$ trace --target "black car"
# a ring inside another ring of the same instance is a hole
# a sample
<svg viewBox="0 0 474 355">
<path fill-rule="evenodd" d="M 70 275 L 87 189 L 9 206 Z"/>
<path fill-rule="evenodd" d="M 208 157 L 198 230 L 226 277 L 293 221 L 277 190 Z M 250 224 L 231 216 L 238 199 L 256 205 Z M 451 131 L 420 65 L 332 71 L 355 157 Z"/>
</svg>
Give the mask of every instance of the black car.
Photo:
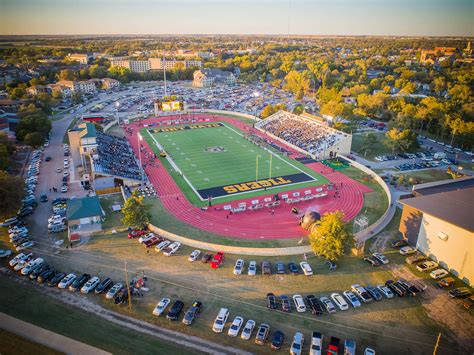
<svg viewBox="0 0 474 355">
<path fill-rule="evenodd" d="M 63 182 L 67 182 L 68 181 L 68 177 L 64 176 L 62 179 Z"/>
<path fill-rule="evenodd" d="M 187 325 L 191 325 L 193 322 L 196 316 L 201 310 L 202 306 L 202 302 L 198 301 L 194 301 L 193 303 L 185 314 L 184 318 L 183 319 L 183 324 Z"/>
<path fill-rule="evenodd" d="M 398 280 L 397 284 L 405 290 L 407 294 L 413 296 L 417 296 L 421 291 L 420 289 L 408 281 L 404 279 L 399 279 L 401 280 Z"/>
<path fill-rule="evenodd" d="M 28 206 L 29 207 L 22 208 L 19 212 L 18 210 L 17 216 L 20 217 L 25 217 L 32 214 L 33 212 L 33 208 Z"/>
<path fill-rule="evenodd" d="M 55 198 L 52 202 L 53 206 L 55 204 L 66 202 L 67 202 L 68 199 L 67 198 L 57 197 L 59 198 Z"/>
<path fill-rule="evenodd" d="M 37 282 L 40 283 L 44 283 L 48 282 L 56 275 L 56 271 L 53 269 L 49 269 L 49 270 L 43 273 L 39 276 L 38 275 Z"/>
<path fill-rule="evenodd" d="M 184 304 L 182 301 L 178 300 L 174 302 L 174 303 L 167 315 L 166 318 L 170 320 L 177 320 L 179 315 L 181 312 L 184 306 Z"/>
<path fill-rule="evenodd" d="M 208 253 L 204 253 L 202 256 L 201 261 L 204 263 L 206 263 L 210 261 L 212 257 L 212 255 Z"/>
<path fill-rule="evenodd" d="M 123 288 L 117 295 L 114 300 L 114 303 L 118 305 L 120 305 L 128 301 L 128 298 L 129 296 L 127 288 Z"/>
<path fill-rule="evenodd" d="M 28 236 L 18 239 L 12 243 L 15 248 L 16 248 L 20 245 L 30 240 Z"/>
<path fill-rule="evenodd" d="M 48 286 L 52 287 L 56 287 L 61 280 L 67 275 L 63 273 L 58 273 L 53 277 L 52 277 L 48 283 Z"/>
<path fill-rule="evenodd" d="M 465 298 L 470 297 L 472 293 L 470 289 L 466 287 L 461 287 L 448 291 L 449 296 L 453 298 Z"/>
<path fill-rule="evenodd" d="M 271 265 L 269 261 L 262 261 L 261 265 L 262 275 L 271 275 Z"/>
<path fill-rule="evenodd" d="M 402 240 L 396 240 L 391 242 L 391 246 L 394 248 L 398 248 L 403 247 L 408 245 L 408 242 L 406 240 L 400 239 Z"/>
<path fill-rule="evenodd" d="M 108 278 L 106 278 L 99 284 L 95 290 L 95 293 L 98 294 L 105 292 L 109 288 L 113 285 L 113 283 L 112 279 Z"/>
<path fill-rule="evenodd" d="M 49 156 L 48 155 L 45 159 L 46 162 L 48 162 L 52 160 L 53 159 Z"/>
<path fill-rule="evenodd" d="M 290 312 L 291 310 L 291 305 L 289 297 L 285 295 L 284 295 L 280 296 L 280 297 L 282 308 L 282 310 L 286 312 Z"/>
<path fill-rule="evenodd" d="M 271 348 L 277 350 L 279 350 L 282 346 L 284 339 L 284 334 L 282 331 L 278 330 L 273 334 L 273 335 L 271 343 Z"/>
<path fill-rule="evenodd" d="M 267 297 L 267 308 L 271 309 L 275 309 L 277 308 L 276 299 L 275 295 L 272 293 L 268 293 L 266 297 Z"/>
<path fill-rule="evenodd" d="M 296 264 L 292 262 L 291 262 L 289 263 L 288 264 L 288 268 L 290 272 L 290 273 L 295 274 L 293 275 L 299 274 L 300 267 L 299 269 Z"/>
<path fill-rule="evenodd" d="M 389 288 L 396 294 L 400 297 L 403 297 L 407 295 L 406 290 L 393 280 L 390 280 L 386 281 L 385 285 Z"/>
<path fill-rule="evenodd" d="M 373 267 L 377 267 L 381 265 L 380 261 L 378 260 L 373 256 L 367 256 L 362 259 L 367 262 L 373 266 Z"/>
<path fill-rule="evenodd" d="M 328 266 L 330 271 L 335 271 L 337 268 L 337 264 L 336 264 L 330 260 L 326 260 L 324 264 Z"/>
<path fill-rule="evenodd" d="M 277 274 L 284 274 L 286 273 L 285 264 L 282 262 L 278 262 L 276 266 L 277 270 Z"/>
<path fill-rule="evenodd" d="M 49 265 L 47 263 L 43 263 L 40 267 L 36 268 L 29 276 L 30 279 L 34 280 L 38 278 L 41 274 L 49 269 Z"/>
<path fill-rule="evenodd" d="M 91 275 L 89 274 L 84 274 L 78 278 L 69 286 L 69 290 L 74 291 L 76 291 L 80 289 L 91 277 Z"/>
<path fill-rule="evenodd" d="M 366 286 L 365 288 L 369 294 L 374 300 L 378 301 L 382 299 L 383 298 L 381 294 L 377 288 L 372 286 Z"/>
<path fill-rule="evenodd" d="M 321 304 L 318 298 L 317 298 L 313 295 L 307 295 L 306 298 L 307 303 L 310 305 L 311 311 L 313 315 L 322 315 L 323 313 L 323 309 Z"/>
</svg>

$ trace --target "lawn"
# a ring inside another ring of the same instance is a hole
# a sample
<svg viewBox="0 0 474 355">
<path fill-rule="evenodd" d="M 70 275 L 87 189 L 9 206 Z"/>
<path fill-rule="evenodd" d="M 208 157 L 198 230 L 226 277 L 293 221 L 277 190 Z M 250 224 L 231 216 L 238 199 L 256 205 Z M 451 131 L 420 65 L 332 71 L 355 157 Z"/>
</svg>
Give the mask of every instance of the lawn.
<svg viewBox="0 0 474 355">
<path fill-rule="evenodd" d="M 352 141 L 352 150 L 361 156 L 369 160 L 374 160 L 374 157 L 382 155 L 392 154 L 392 150 L 384 143 L 387 141 L 385 134 L 378 132 L 366 132 L 359 134 L 354 134 Z M 362 151 L 365 135 L 368 133 L 372 133 L 376 135 L 377 139 L 376 143 L 373 145 L 371 150 L 367 151 L 366 155 L 363 154 L 366 153 Z"/>
<path fill-rule="evenodd" d="M 47 347 L 41 344 L 32 341 L 28 339 L 2 329 L 0 329 L 0 342 L 2 349 L 2 355 L 25 355 L 29 354 L 44 355 L 58 355 L 63 353 Z"/>
<path fill-rule="evenodd" d="M 123 226 L 120 220 L 123 216 L 120 211 L 113 211 L 112 206 L 115 205 L 119 205 L 123 206 L 124 203 L 121 192 L 116 194 L 99 196 L 101 205 L 105 213 L 105 218 L 102 224 L 102 229 L 105 230 L 113 228 L 119 228 Z"/>
<path fill-rule="evenodd" d="M 240 131 L 226 123 L 212 123 L 205 127 L 201 125 L 191 126 L 200 128 L 191 129 L 187 126 L 168 127 L 159 132 L 159 128 L 143 129 L 142 134 L 158 156 L 160 151 L 158 145 L 162 146 L 173 162 L 161 157 L 161 161 L 176 181 L 190 202 L 199 206 L 206 202 L 209 195 L 217 203 L 266 194 L 268 189 L 276 193 L 298 188 L 320 185 L 329 182 L 325 178 L 298 162 L 278 154 L 272 154 L 245 139 Z M 269 187 L 264 188 L 265 184 Z"/>
<path fill-rule="evenodd" d="M 404 172 L 397 174 L 392 175 L 396 178 L 396 182 L 400 176 L 404 176 L 407 183 L 412 179 L 413 179 L 414 184 L 428 183 L 437 181 L 448 180 L 452 178 L 449 174 L 447 174 L 445 169 L 442 170 L 438 169 L 426 169 L 428 170 L 423 170 L 408 172 Z M 410 185 L 414 185 L 411 182 Z"/>
<path fill-rule="evenodd" d="M 176 354 L 184 350 L 173 343 L 167 343 L 150 336 L 124 328 L 120 327 L 94 315 L 64 304 L 43 294 L 35 288 L 17 283 L 2 275 L 0 285 L 0 311 L 22 320 L 63 335 L 116 354 L 149 354 L 153 353 L 162 354 Z M 2 354 L 4 350 L 2 346 Z"/>
</svg>

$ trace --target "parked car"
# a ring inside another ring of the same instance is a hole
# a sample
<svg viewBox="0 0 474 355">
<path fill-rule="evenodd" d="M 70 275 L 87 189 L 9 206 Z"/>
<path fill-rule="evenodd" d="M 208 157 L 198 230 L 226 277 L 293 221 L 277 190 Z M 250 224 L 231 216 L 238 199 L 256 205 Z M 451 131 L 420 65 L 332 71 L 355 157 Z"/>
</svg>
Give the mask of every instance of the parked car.
<svg viewBox="0 0 474 355">
<path fill-rule="evenodd" d="M 117 294 L 123 287 L 122 283 L 116 283 L 110 288 L 106 295 L 106 299 L 114 299 Z"/>
<path fill-rule="evenodd" d="M 56 275 L 49 280 L 48 285 L 50 287 L 57 287 L 59 283 L 66 275 L 65 273 L 57 273 Z"/>
<path fill-rule="evenodd" d="M 406 240 L 400 239 L 402 240 L 398 240 L 392 241 L 391 246 L 394 248 L 400 248 L 408 245 L 408 242 Z"/>
<path fill-rule="evenodd" d="M 155 246 L 155 251 L 160 252 L 167 248 L 171 243 L 172 242 L 168 240 L 164 240 L 160 242 Z"/>
<path fill-rule="evenodd" d="M 229 313 L 228 309 L 224 308 L 221 308 L 214 322 L 212 330 L 217 333 L 221 333 L 223 330 L 225 326 Z"/>
<path fill-rule="evenodd" d="M 394 296 L 392 291 L 385 285 L 378 285 L 377 288 L 383 296 L 384 296 L 389 299 L 394 297 L 392 296 Z"/>
<path fill-rule="evenodd" d="M 241 274 L 243 270 L 244 264 L 244 260 L 242 259 L 237 259 L 237 260 L 234 267 L 233 272 L 234 275 L 241 275 Z"/>
<path fill-rule="evenodd" d="M 176 300 L 169 311 L 166 317 L 169 320 L 177 320 L 184 306 L 184 303 L 180 300 Z"/>
<path fill-rule="evenodd" d="M 306 312 L 306 306 L 304 302 L 303 297 L 300 295 L 294 295 L 293 297 L 293 301 L 295 305 L 297 312 L 301 313 Z"/>
<path fill-rule="evenodd" d="M 381 253 L 377 253 L 377 252 L 372 254 L 380 263 L 384 264 L 384 265 L 389 263 L 389 259 L 383 254 Z"/>
<path fill-rule="evenodd" d="M 269 261 L 262 261 L 261 267 L 262 271 L 262 275 L 271 275 L 271 266 Z"/>
<path fill-rule="evenodd" d="M 372 299 L 365 289 L 365 288 L 357 284 L 355 284 L 351 286 L 351 290 L 365 303 L 372 301 Z"/>
<path fill-rule="evenodd" d="M 181 243 L 179 242 L 174 242 L 165 249 L 163 251 L 163 255 L 167 256 L 171 256 L 175 254 L 179 249 L 181 247 Z"/>
<path fill-rule="evenodd" d="M 107 291 L 107 289 L 113 285 L 113 282 L 111 278 L 106 278 L 99 284 L 95 290 L 96 295 L 97 294 L 100 294 Z"/>
<path fill-rule="evenodd" d="M 291 262 L 289 263 L 288 264 L 288 269 L 290 272 L 290 273 L 295 275 L 299 273 L 299 268 L 297 267 L 295 263 Z"/>
<path fill-rule="evenodd" d="M 193 262 L 197 260 L 197 259 L 201 253 L 200 250 L 194 250 L 190 255 L 188 258 L 188 262 L 189 261 Z"/>
<path fill-rule="evenodd" d="M 148 232 L 149 231 L 138 229 L 134 229 L 136 230 L 132 230 L 129 234 L 128 232 L 128 238 L 131 239 L 138 238 L 147 234 Z"/>
<path fill-rule="evenodd" d="M 434 279 L 439 279 L 443 278 L 449 274 L 449 272 L 443 269 L 438 269 L 431 271 L 430 276 L 430 277 Z"/>
<path fill-rule="evenodd" d="M 284 334 L 282 331 L 278 330 L 273 334 L 271 342 L 271 348 L 275 350 L 279 350 L 282 346 L 284 341 Z"/>
<path fill-rule="evenodd" d="M 228 331 L 228 335 L 234 337 L 238 336 L 238 334 L 243 324 L 243 318 L 239 316 L 236 316 L 231 324 Z"/>
<path fill-rule="evenodd" d="M 31 253 L 19 253 L 13 258 L 9 261 L 9 264 L 12 268 L 13 267 L 19 263 L 21 261 L 27 261 L 32 258 L 33 254 Z"/>
<path fill-rule="evenodd" d="M 251 261 L 249 262 L 248 271 L 248 275 L 251 276 L 255 276 L 257 271 L 257 262 L 255 261 Z"/>
<path fill-rule="evenodd" d="M 162 298 L 158 304 L 157 304 L 152 313 L 153 315 L 160 316 L 165 310 L 170 303 L 172 301 L 168 298 Z"/>
<path fill-rule="evenodd" d="M 34 242 L 30 240 L 23 243 L 16 247 L 16 251 L 21 251 L 32 247 L 36 244 Z"/>
<path fill-rule="evenodd" d="M 405 291 L 407 295 L 416 296 L 421 292 L 421 290 L 413 284 L 410 282 L 404 279 L 399 279 L 397 282 L 398 285 L 402 287 Z"/>
<path fill-rule="evenodd" d="M 206 263 L 210 261 L 212 257 L 213 256 L 209 253 L 204 253 L 202 256 L 201 261 L 204 263 Z"/>
<path fill-rule="evenodd" d="M 364 355 L 376 355 L 376 353 L 374 349 L 370 348 L 365 348 L 364 353 Z"/>
<path fill-rule="evenodd" d="M 410 246 L 405 246 L 401 248 L 400 249 L 399 251 L 401 255 L 410 255 L 415 253 L 416 251 L 415 249 Z"/>
<path fill-rule="evenodd" d="M 277 274 L 284 274 L 286 273 L 285 264 L 283 262 L 279 262 L 276 264 Z"/>
<path fill-rule="evenodd" d="M 130 296 L 127 288 L 124 288 L 120 290 L 117 295 L 114 299 L 114 304 L 119 305 L 123 304 L 128 301 Z"/>
<path fill-rule="evenodd" d="M 291 312 L 291 305 L 289 297 L 285 295 L 281 295 L 280 298 L 282 309 L 283 311 L 287 312 Z"/>
<path fill-rule="evenodd" d="M 241 335 L 241 339 L 245 340 L 249 340 L 251 337 L 256 324 L 255 321 L 251 320 L 248 320 L 245 325 L 242 331 Z"/>
<path fill-rule="evenodd" d="M 303 271 L 303 272 L 306 276 L 310 276 L 313 275 L 313 271 L 309 263 L 303 261 L 303 262 L 300 263 L 300 266 Z"/>
<path fill-rule="evenodd" d="M 470 297 L 472 294 L 471 290 L 467 287 L 461 287 L 448 291 L 448 295 L 453 298 L 463 298 Z"/>
<path fill-rule="evenodd" d="M 371 254 L 370 256 L 366 256 L 362 259 L 365 261 L 372 265 L 372 266 L 377 267 L 381 265 L 380 261 L 373 256 Z"/>
<path fill-rule="evenodd" d="M 406 258 L 405 260 L 409 265 L 415 264 L 419 262 L 426 261 L 428 258 L 422 254 L 420 253 L 416 253 Z"/>
<path fill-rule="evenodd" d="M 406 292 L 404 288 L 403 288 L 394 281 L 392 280 L 387 280 L 385 284 L 393 293 L 399 295 L 397 296 L 402 297 L 406 296 Z"/>
<path fill-rule="evenodd" d="M 87 281 L 81 289 L 81 293 L 87 293 L 91 292 L 99 285 L 100 281 L 101 280 L 97 277 L 93 277 Z"/>
<path fill-rule="evenodd" d="M 310 349 L 310 355 L 321 355 L 322 353 L 323 340 L 323 336 L 320 332 L 313 331 L 312 334 Z"/>
<path fill-rule="evenodd" d="M 44 262 L 44 259 L 39 257 L 35 259 L 28 262 L 21 270 L 21 274 L 24 275 L 28 275 L 32 272 L 37 268 L 41 266 Z"/>
<path fill-rule="evenodd" d="M 300 355 L 302 352 L 302 350 L 304 342 L 304 337 L 303 333 L 299 332 L 296 332 L 294 336 L 293 341 L 290 348 L 290 354 L 293 355 Z"/>
<path fill-rule="evenodd" d="M 341 295 L 337 293 L 332 293 L 331 296 L 331 298 L 336 305 L 340 310 L 347 310 L 349 307 L 347 303 Z"/>
<path fill-rule="evenodd" d="M 344 343 L 344 354 L 347 355 L 355 355 L 356 353 L 356 343 L 354 340 L 346 339 Z"/>
<path fill-rule="evenodd" d="M 437 284 L 440 288 L 444 288 L 451 287 L 454 285 L 455 281 L 456 280 L 452 277 L 445 277 L 437 282 Z"/>
<path fill-rule="evenodd" d="M 433 270 L 437 268 L 438 266 L 438 264 L 433 261 L 426 261 L 422 263 L 421 263 L 416 266 L 417 270 L 421 272 L 425 272 Z"/>
<path fill-rule="evenodd" d="M 76 280 L 76 275 L 72 273 L 70 273 L 61 280 L 58 284 L 58 288 L 63 289 L 65 289 L 66 288 Z"/>
<path fill-rule="evenodd" d="M 164 240 L 163 239 L 163 238 L 155 236 L 143 242 L 143 244 L 145 247 L 146 248 L 150 248 L 159 243 Z"/>
<path fill-rule="evenodd" d="M 270 329 L 270 326 L 267 324 L 263 323 L 258 327 L 256 336 L 255 341 L 255 343 L 260 345 L 264 345 L 268 337 Z"/>
<path fill-rule="evenodd" d="M 202 306 L 202 302 L 198 301 L 194 301 L 185 314 L 182 322 L 186 325 L 191 325 L 197 315 L 201 310 Z"/>
<path fill-rule="evenodd" d="M 30 280 L 36 280 L 40 274 L 49 269 L 51 267 L 46 263 L 42 263 L 40 267 L 36 268 L 33 272 L 32 271 L 29 275 Z"/>
<path fill-rule="evenodd" d="M 272 293 L 268 293 L 266 297 L 267 299 L 267 308 L 271 309 L 275 309 L 277 308 L 276 299 L 275 295 Z"/>
<path fill-rule="evenodd" d="M 317 298 L 313 295 L 307 295 L 306 297 L 306 301 L 309 305 L 311 309 L 312 314 L 315 315 L 322 315 L 323 313 L 323 309 L 321 304 L 318 298 Z"/>
<path fill-rule="evenodd" d="M 329 298 L 325 297 L 321 297 L 320 299 L 322 304 L 323 304 L 326 309 L 328 313 L 335 313 L 336 311 L 335 307 L 331 300 Z"/>
<path fill-rule="evenodd" d="M 379 290 L 375 287 L 371 286 L 365 286 L 365 288 L 370 296 L 371 297 L 376 301 L 380 301 L 382 299 L 382 295 L 381 295 Z"/>
<path fill-rule="evenodd" d="M 211 266 L 211 268 L 218 268 L 224 260 L 224 253 L 222 252 L 217 252 L 214 256 L 210 264 Z"/>
<path fill-rule="evenodd" d="M 329 345 L 327 351 L 327 355 L 338 355 L 339 353 L 339 349 L 340 339 L 336 337 L 331 337 Z"/>
</svg>

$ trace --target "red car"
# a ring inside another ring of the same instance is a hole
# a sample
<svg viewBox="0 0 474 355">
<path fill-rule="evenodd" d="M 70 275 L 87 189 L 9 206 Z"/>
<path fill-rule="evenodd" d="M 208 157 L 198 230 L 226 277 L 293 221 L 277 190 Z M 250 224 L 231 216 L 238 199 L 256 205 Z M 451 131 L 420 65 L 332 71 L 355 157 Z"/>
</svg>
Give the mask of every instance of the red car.
<svg viewBox="0 0 474 355">
<path fill-rule="evenodd" d="M 222 252 L 217 252 L 214 256 L 210 264 L 211 266 L 211 268 L 218 268 L 223 261 L 224 259 L 224 253 Z"/>
<path fill-rule="evenodd" d="M 164 240 L 164 238 L 155 236 L 148 240 L 143 243 L 146 248 L 150 248 L 155 245 L 159 243 Z"/>
<path fill-rule="evenodd" d="M 131 239 L 137 238 L 147 233 L 149 233 L 145 230 L 133 230 L 128 234 L 128 238 Z"/>
<path fill-rule="evenodd" d="M 339 353 L 339 349 L 340 339 L 336 337 L 331 337 L 329 346 L 327 350 L 327 355 L 336 355 Z"/>
</svg>

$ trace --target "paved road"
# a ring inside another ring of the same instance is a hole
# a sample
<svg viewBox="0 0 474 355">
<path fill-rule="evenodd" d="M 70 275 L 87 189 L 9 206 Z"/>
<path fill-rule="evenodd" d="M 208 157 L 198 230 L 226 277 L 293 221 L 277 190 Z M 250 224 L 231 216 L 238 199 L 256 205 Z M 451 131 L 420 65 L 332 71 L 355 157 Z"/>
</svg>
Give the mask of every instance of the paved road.
<svg viewBox="0 0 474 355">
<path fill-rule="evenodd" d="M 110 353 L 89 345 L 64 336 L 39 327 L 10 316 L 4 313 L 0 313 L 0 328 L 43 345 L 56 350 L 69 354 L 106 355 Z"/>
</svg>

